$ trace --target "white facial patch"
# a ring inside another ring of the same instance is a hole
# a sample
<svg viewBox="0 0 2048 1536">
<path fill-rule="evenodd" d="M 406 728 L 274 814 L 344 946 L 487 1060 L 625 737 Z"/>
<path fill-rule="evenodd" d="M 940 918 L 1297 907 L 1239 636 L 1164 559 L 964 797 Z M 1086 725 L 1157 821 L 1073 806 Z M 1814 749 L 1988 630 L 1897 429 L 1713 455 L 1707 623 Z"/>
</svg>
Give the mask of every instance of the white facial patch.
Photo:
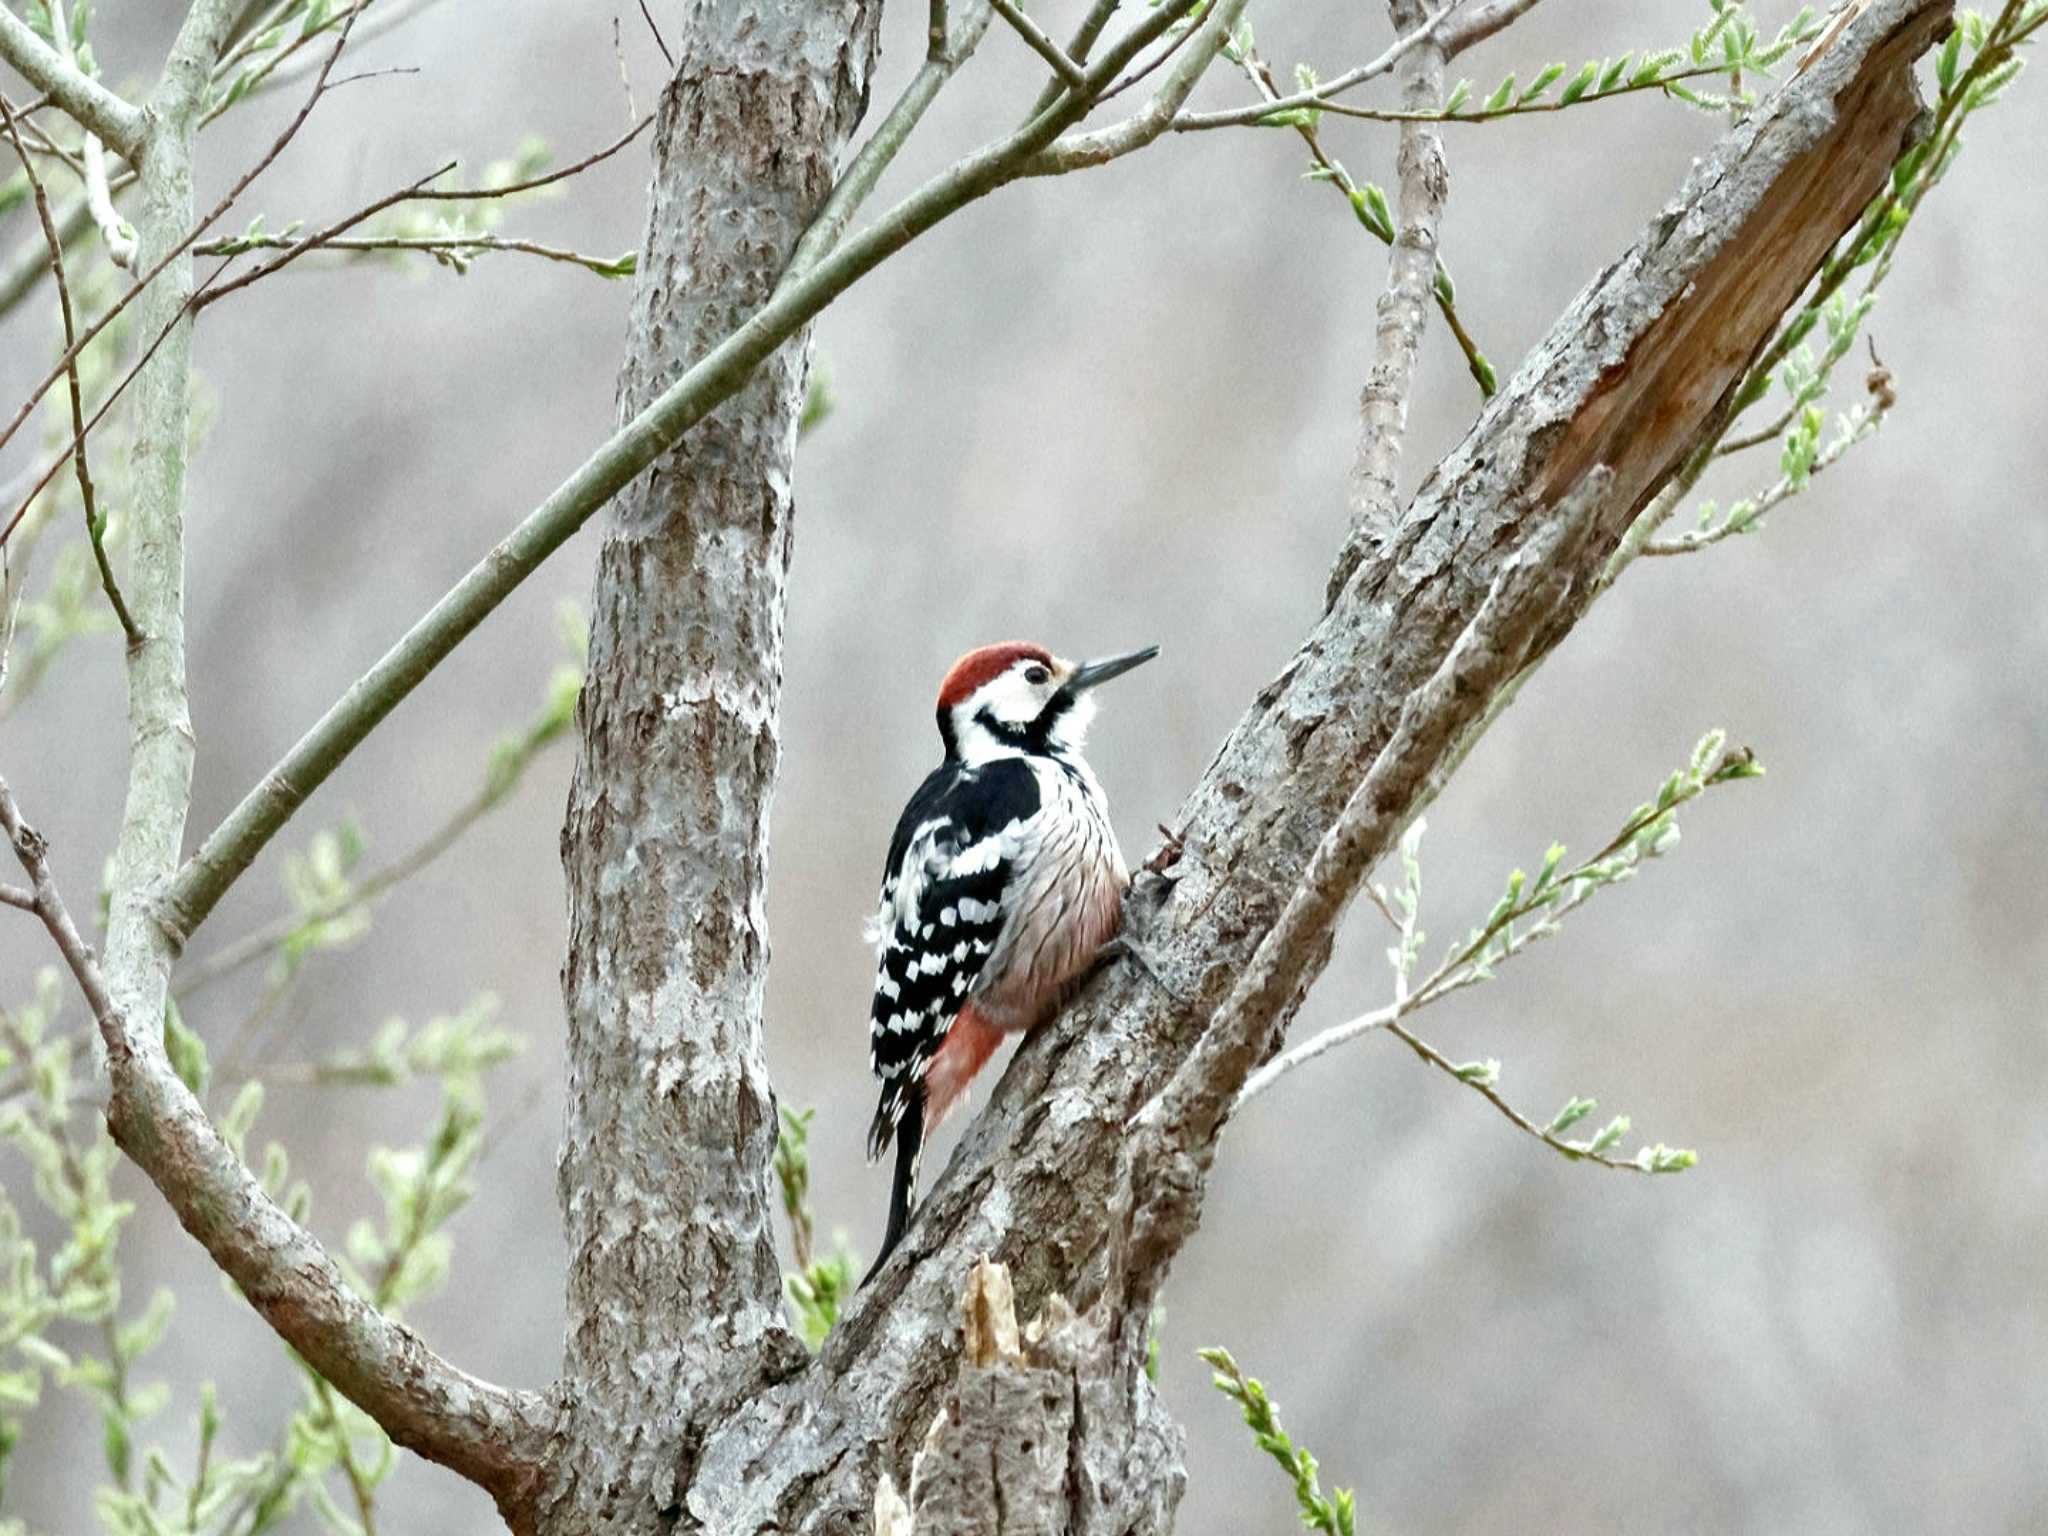
<svg viewBox="0 0 2048 1536">
<path fill-rule="evenodd" d="M 967 702 L 976 711 L 985 710 L 1001 723 L 1017 726 L 1027 725 L 1038 717 L 1056 685 L 1049 676 L 1045 683 L 1033 684 L 1025 675 L 1034 668 L 1045 670 L 1040 663 L 1024 658 L 981 687 Z"/>
</svg>

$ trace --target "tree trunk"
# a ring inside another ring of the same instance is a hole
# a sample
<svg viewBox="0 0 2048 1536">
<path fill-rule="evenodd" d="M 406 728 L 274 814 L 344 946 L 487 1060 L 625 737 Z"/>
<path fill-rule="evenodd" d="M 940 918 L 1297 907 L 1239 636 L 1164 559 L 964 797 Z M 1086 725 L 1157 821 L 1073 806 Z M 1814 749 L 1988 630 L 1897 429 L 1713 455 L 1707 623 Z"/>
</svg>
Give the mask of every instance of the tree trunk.
<svg viewBox="0 0 2048 1536">
<path fill-rule="evenodd" d="M 568 1029 L 567 1108 L 558 1184 L 569 1249 L 562 1417 L 536 1524 L 544 1532 L 673 1530 L 694 1444 L 737 1404 L 806 1359 L 784 1324 L 768 1179 L 777 1121 L 759 1033 L 769 948 L 761 896 L 778 749 L 785 583 L 793 531 L 792 466 L 808 356 L 807 335 L 784 346 L 744 388 L 613 503 L 597 565 L 579 759 L 562 838 L 571 927 L 563 980 Z M 865 106 L 880 7 L 864 0 L 711 0 L 690 12 L 657 122 L 650 221 L 618 395 L 625 420 L 767 299 L 805 225 L 830 191 L 836 162 Z"/>
</svg>

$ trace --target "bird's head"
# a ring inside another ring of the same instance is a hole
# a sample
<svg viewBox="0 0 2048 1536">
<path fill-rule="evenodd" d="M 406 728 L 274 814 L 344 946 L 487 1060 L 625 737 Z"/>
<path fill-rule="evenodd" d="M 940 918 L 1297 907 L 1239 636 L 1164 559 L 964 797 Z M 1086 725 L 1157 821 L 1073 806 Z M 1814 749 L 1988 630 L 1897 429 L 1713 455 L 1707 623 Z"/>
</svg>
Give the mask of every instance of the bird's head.
<svg viewBox="0 0 2048 1536">
<path fill-rule="evenodd" d="M 1037 644 L 1009 642 L 972 650 L 953 665 L 942 684 L 937 701 L 937 722 L 949 756 L 973 763 L 1005 755 L 1079 750 L 1095 711 L 1094 688 L 1158 655 L 1157 645 L 1082 663 L 1063 660 Z"/>
</svg>

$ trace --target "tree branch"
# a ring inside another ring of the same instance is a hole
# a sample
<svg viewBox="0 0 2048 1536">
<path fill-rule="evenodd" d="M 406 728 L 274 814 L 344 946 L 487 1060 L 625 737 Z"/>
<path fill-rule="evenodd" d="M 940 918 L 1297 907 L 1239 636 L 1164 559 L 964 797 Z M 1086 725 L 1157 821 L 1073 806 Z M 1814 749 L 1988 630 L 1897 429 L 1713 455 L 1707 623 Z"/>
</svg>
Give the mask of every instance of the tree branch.
<svg viewBox="0 0 2048 1536">
<path fill-rule="evenodd" d="M 105 146 L 99 136 L 88 129 L 82 142 L 82 177 L 88 205 L 112 265 L 133 275 L 137 266 L 137 248 L 134 235 L 114 208 L 109 183 Z M 60 56 L 68 67 L 80 69 L 63 0 L 48 0 L 50 18 Z"/>
<path fill-rule="evenodd" d="M 1392 735 L 1317 846 L 1294 892 L 1206 1029 L 1164 1089 L 1136 1117 L 1127 1188 L 1133 1192 L 1126 1253 L 1120 1253 L 1124 1308 L 1148 1311 L 1171 1261 L 1199 1222 L 1202 1191 L 1220 1132 L 1251 1072 L 1273 1049 L 1287 1019 L 1327 960 L 1337 923 L 1373 864 L 1390 847 L 1430 784 L 1492 699 L 1569 619 L 1565 606 L 1577 585 L 1588 595 L 1599 566 L 1583 554 L 1591 533 L 1601 523 L 1616 475 L 1598 464 L 1552 509 L 1530 508 L 1520 520 L 1537 530 L 1502 565 L 1476 612 L 1425 684 L 1408 696 Z"/>
<path fill-rule="evenodd" d="M 1313 87 L 1272 102 L 1261 102 L 1238 108 L 1205 113 L 1179 113 L 1170 124 L 1175 132 L 1203 131 L 1216 128 L 1262 123 L 1275 114 L 1301 108 L 1323 108 L 1337 96 L 1390 71 L 1408 51 L 1436 35 L 1457 10 L 1463 0 L 1448 0 L 1418 28 L 1404 36 L 1371 61 Z"/>
<path fill-rule="evenodd" d="M 144 113 L 78 69 L 47 44 L 6 5 L 0 3 L 0 57 L 79 124 L 132 161 L 138 153 L 147 124 Z"/>
<path fill-rule="evenodd" d="M 1085 111 L 1090 94 L 1105 87 L 1130 58 L 1190 10 L 1195 0 L 1171 0 L 1153 11 L 1089 67 L 1087 88 L 929 180 L 864 230 L 834 247 L 804 276 L 787 284 L 619 430 L 490 552 L 341 697 L 207 838 L 166 889 L 158 915 L 170 943 L 180 948 L 275 833 L 330 773 L 501 601 L 615 494 L 744 383 L 758 365 L 870 269 L 951 214 L 1027 171 L 1034 157 Z"/>
<path fill-rule="evenodd" d="M 1085 78 L 1082 68 L 1025 13 L 1011 0 L 989 0 L 992 9 L 1005 20 L 1020 37 L 1051 66 L 1055 74 L 1070 87 L 1079 87 Z"/>
<path fill-rule="evenodd" d="M 1248 0 L 1219 0 L 1211 5 L 1143 109 L 1126 120 L 1089 133 L 1078 133 L 1056 141 L 1031 163 L 1031 175 L 1059 174 L 1118 158 L 1150 144 L 1173 123 L 1176 114 L 1228 40 Z"/>
<path fill-rule="evenodd" d="M 1546 533 L 1599 466 L 1613 473 L 1577 542 L 1548 532 L 1561 565 L 1543 580 L 1566 584 L 1554 614 L 1511 649 L 1541 655 L 1565 634 L 1624 528 L 1717 421 L 1722 401 L 1845 229 L 1883 185 L 1918 105 L 1910 69 L 1948 17 L 1945 0 L 1877 0 L 1813 66 L 1738 123 L 1704 156 L 1677 197 L 1568 309 L 1427 481 L 1390 547 L 1369 556 L 1279 676 L 1263 690 L 1171 824 L 1186 831 L 1186 850 L 1169 895 L 1156 878 L 1142 881 L 1126 918 L 1168 990 L 1128 968 L 1113 968 L 1024 1044 L 892 1259 L 850 1304 L 817 1367 L 756 1397 L 744 1419 L 718 1426 L 702 1446 L 687 1507 L 708 1523 L 745 1514 L 717 1491 L 744 1486 L 747 1510 L 771 1511 L 783 1529 L 820 1529 L 841 1512 L 867 1509 L 883 1471 L 901 1476 L 954 1372 L 947 1313 L 968 1267 L 983 1253 L 1009 1265 L 1026 1303 L 1059 1290 L 1082 1302 L 1110 1295 L 1111 1215 L 1123 1204 L 1115 1172 L 1131 1118 L 1158 1094 L 1203 1038 L 1205 1024 L 1245 973 L 1370 766 L 1398 803 L 1431 789 L 1444 745 L 1412 717 L 1400 741 L 1405 701 L 1438 678 L 1508 563 Z M 1155 1530 L 1161 1525 L 1117 1521 L 1108 1495 L 1099 1520 L 1076 1530 Z M 1397 828 L 1413 804 L 1382 803 L 1372 809 L 1373 826 Z M 1289 962 L 1304 988 L 1323 960 L 1321 946 Z M 1142 1321 L 1122 1320 L 1125 1360 Z M 1369 860 L 1383 833 L 1360 839 L 1357 854 Z"/>
<path fill-rule="evenodd" d="M 134 1027 L 68 912 L 49 872 L 44 839 L 23 820 L 6 781 L 0 778 L 0 825 L 32 882 L 35 907 L 92 1008 L 112 1076 L 109 1129 L 120 1147 L 150 1177 L 183 1224 L 287 1344 L 384 1428 L 394 1441 L 477 1482 L 507 1505 L 523 1499 L 536 1474 L 552 1418 L 538 1396 L 506 1390 L 462 1373 L 433 1353 L 413 1333 L 355 1293 L 317 1240 L 276 1205 L 218 1132 L 169 1061 L 159 1032 Z"/>
<path fill-rule="evenodd" d="M 1483 4 L 1473 7 L 1450 23 L 1439 36 L 1446 59 L 1455 58 L 1470 48 L 1502 31 L 1535 7 L 1539 0 L 1489 0 Z"/>
<path fill-rule="evenodd" d="M 1360 436 L 1352 480 L 1350 536 L 1332 574 L 1330 592 L 1340 589 L 1366 548 L 1390 539 L 1398 514 L 1398 474 L 1417 360 L 1438 268 L 1438 233 L 1449 185 L 1440 131 L 1428 122 L 1407 122 L 1401 126 L 1398 154 L 1398 221 L 1384 289 L 1378 301 L 1375 359 L 1360 396 Z M 1420 111 L 1441 101 L 1446 50 L 1435 37 L 1424 37 L 1396 65 L 1404 108 Z M 1389 9 L 1398 32 L 1409 32 L 1421 25 L 1422 0 L 1390 0 Z"/>
<path fill-rule="evenodd" d="M 74 431 L 73 463 L 90 546 L 93 552 L 104 591 L 120 623 L 128 645 L 133 649 L 144 639 L 128 609 L 109 564 L 103 540 L 103 530 L 87 456 L 81 386 L 75 358 L 66 366 L 69 402 Z M 0 114 L 27 176 L 49 253 L 50 265 L 57 286 L 63 331 L 67 350 L 76 345 L 75 322 L 65 265 L 63 237 L 53 217 L 44 188 L 23 145 L 16 118 L 4 96 L 0 94 Z"/>
</svg>

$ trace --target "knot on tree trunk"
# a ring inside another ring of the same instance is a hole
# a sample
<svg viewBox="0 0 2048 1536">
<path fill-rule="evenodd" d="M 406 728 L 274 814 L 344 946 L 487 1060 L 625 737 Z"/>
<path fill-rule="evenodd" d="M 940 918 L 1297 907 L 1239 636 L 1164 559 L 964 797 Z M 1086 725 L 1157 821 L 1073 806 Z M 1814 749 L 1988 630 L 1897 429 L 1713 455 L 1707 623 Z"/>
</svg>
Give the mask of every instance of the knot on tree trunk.
<svg viewBox="0 0 2048 1536">
<path fill-rule="evenodd" d="M 905 1494 L 885 1472 L 875 1489 L 874 1536 L 1059 1536 L 1068 1532 L 1168 1532 L 1184 1485 L 1182 1433 L 1156 1404 L 1144 1373 L 1119 1363 L 1142 1355 L 1116 1349 L 1097 1308 L 1084 1316 L 1058 1295 L 1049 1297 L 1036 1318 L 1020 1329 L 1008 1268 L 983 1257 L 971 1269 L 964 1291 L 962 1345 L 957 1375 L 915 1457 Z"/>
</svg>

